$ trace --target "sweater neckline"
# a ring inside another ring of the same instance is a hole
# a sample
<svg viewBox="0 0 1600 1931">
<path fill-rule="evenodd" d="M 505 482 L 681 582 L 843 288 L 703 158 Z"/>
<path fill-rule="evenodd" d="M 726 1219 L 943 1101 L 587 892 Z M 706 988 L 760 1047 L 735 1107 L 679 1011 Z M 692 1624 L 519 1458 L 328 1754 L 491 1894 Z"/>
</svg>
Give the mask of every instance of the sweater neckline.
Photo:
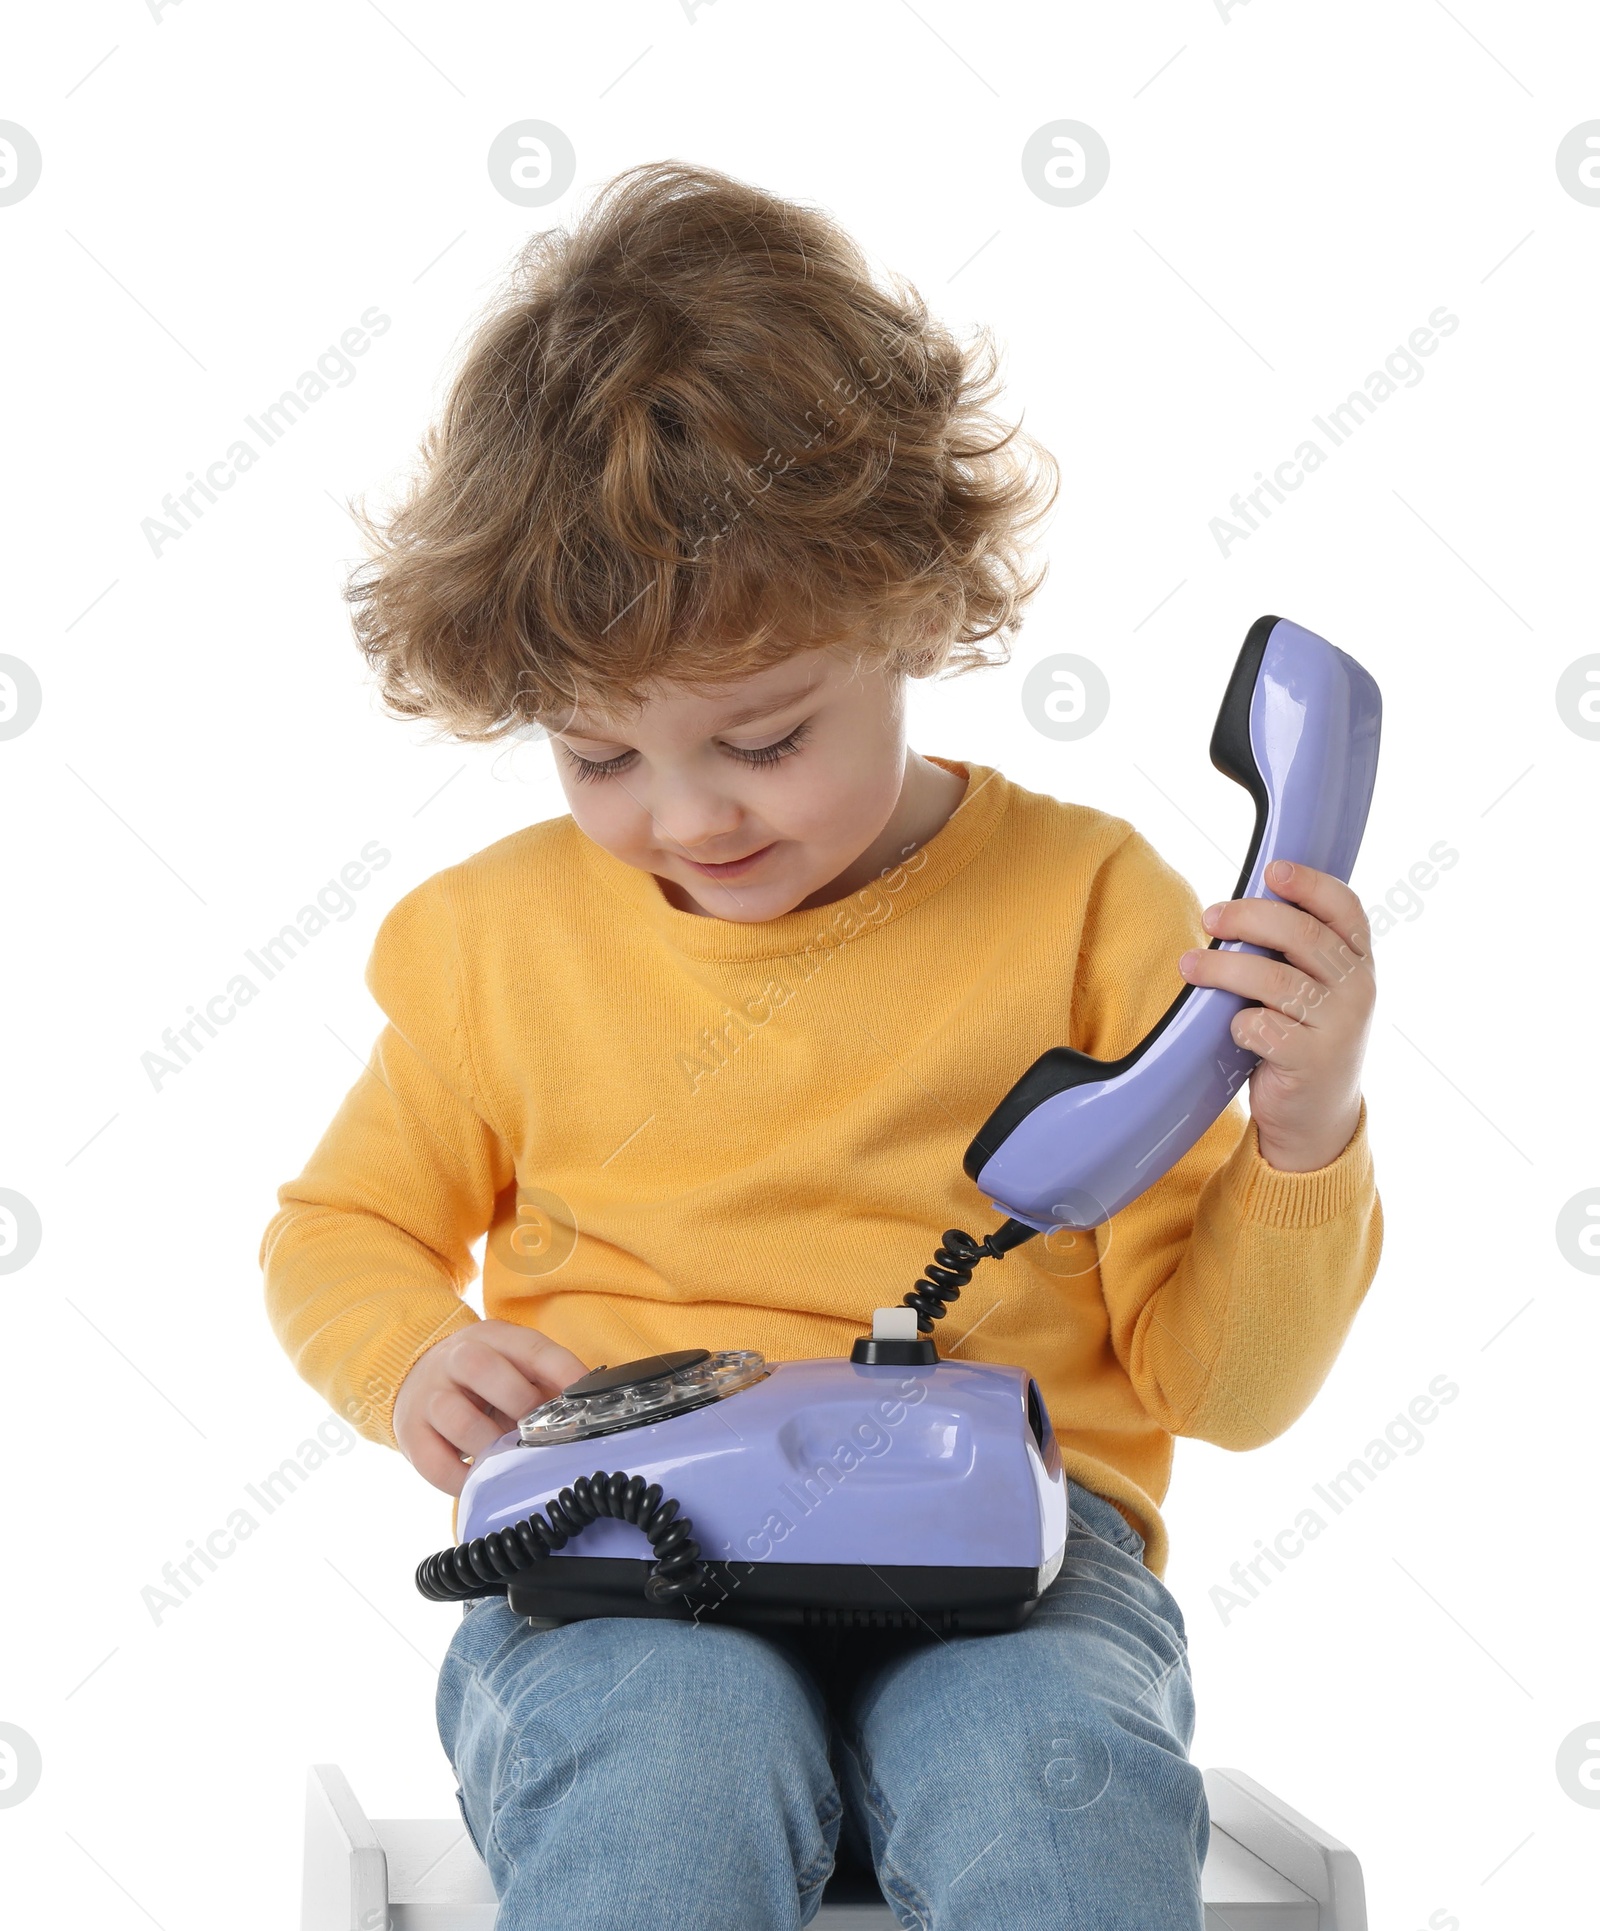
<svg viewBox="0 0 1600 1931">
<path fill-rule="evenodd" d="M 797 956 L 818 944 L 853 909 L 864 916 L 881 903 L 882 891 L 891 890 L 897 917 L 937 892 L 971 861 L 991 837 L 1009 803 L 1009 783 L 994 767 L 922 753 L 930 762 L 965 779 L 967 787 L 949 819 L 904 865 L 905 876 L 896 889 L 893 873 L 829 904 L 794 910 L 765 921 L 737 922 L 683 911 L 669 903 L 655 874 L 619 860 L 574 825 L 580 850 L 598 880 L 665 944 L 682 955 L 707 960 L 737 961 Z"/>
</svg>

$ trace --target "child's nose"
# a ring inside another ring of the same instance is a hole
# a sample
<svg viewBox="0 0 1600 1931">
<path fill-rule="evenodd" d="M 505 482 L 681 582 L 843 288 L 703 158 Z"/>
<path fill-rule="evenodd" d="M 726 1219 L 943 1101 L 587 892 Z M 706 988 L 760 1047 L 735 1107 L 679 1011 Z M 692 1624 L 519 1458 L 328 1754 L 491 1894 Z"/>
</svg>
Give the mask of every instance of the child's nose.
<svg viewBox="0 0 1600 1931">
<path fill-rule="evenodd" d="M 654 816 L 658 835 L 674 849 L 700 859 L 702 852 L 716 853 L 737 836 L 742 813 L 738 803 L 703 785 L 672 785 L 654 801 Z M 716 862 L 702 857 L 701 862 Z"/>
</svg>

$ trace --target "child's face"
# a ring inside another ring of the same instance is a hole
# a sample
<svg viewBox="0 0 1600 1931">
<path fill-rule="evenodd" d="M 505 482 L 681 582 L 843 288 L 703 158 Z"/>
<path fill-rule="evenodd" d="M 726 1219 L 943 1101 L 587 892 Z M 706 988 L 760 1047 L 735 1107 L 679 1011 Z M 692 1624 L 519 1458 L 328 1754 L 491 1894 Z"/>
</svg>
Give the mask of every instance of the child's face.
<svg viewBox="0 0 1600 1931">
<path fill-rule="evenodd" d="M 650 688 L 642 710 L 623 719 L 583 712 L 552 735 L 558 772 L 574 818 L 583 832 L 615 857 L 660 876 L 672 905 L 739 923 L 771 919 L 796 908 L 847 870 L 883 831 L 900 800 L 906 772 L 903 672 L 861 668 L 847 650 L 804 652 L 714 691 L 660 683 Z"/>
</svg>

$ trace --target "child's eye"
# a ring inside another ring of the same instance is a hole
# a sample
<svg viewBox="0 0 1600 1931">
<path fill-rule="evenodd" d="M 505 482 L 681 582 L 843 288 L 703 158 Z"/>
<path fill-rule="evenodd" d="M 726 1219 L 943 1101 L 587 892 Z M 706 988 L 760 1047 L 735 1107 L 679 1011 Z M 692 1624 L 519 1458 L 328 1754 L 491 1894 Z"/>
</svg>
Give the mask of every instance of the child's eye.
<svg viewBox="0 0 1600 1931">
<path fill-rule="evenodd" d="M 796 751 L 804 740 L 809 730 L 809 723 L 802 723 L 784 738 L 771 745 L 747 751 L 728 746 L 729 753 L 744 762 L 754 765 L 774 763 Z"/>
<path fill-rule="evenodd" d="M 748 750 L 725 746 L 729 754 L 740 761 L 755 766 L 771 764 L 795 753 L 808 735 L 809 722 L 803 722 L 784 738 L 770 745 Z M 606 777 L 625 770 L 636 755 L 631 750 L 609 760 L 597 761 L 586 759 L 563 745 L 563 750 L 578 781 L 588 781 Z"/>
<path fill-rule="evenodd" d="M 575 777 L 582 782 L 611 775 L 624 769 L 635 754 L 630 751 L 603 762 L 587 760 L 563 745 L 563 750 L 573 769 Z"/>
</svg>

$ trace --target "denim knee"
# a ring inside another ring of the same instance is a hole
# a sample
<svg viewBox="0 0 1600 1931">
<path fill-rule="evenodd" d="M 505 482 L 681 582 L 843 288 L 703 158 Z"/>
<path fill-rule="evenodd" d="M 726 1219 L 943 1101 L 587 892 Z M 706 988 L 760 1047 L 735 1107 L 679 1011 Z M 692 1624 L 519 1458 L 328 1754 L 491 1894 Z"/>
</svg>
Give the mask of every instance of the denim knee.
<svg viewBox="0 0 1600 1931">
<path fill-rule="evenodd" d="M 1062 1900 L 1070 1899 L 1074 1921 L 1105 1931 L 1201 1931 L 1200 1877 L 1210 1832 L 1203 1777 L 1185 1755 L 1194 1719 L 1187 1651 L 1149 1587 L 1155 1581 L 1131 1553 L 1092 1533 L 1072 1538 L 1063 1571 L 1027 1624 L 1017 1631 L 928 1644 L 894 1661 L 860 1686 L 848 1715 L 843 1769 L 851 1795 L 866 1816 L 881 1883 L 907 1925 L 937 1924 L 945 1931 L 1005 1924 L 1019 1931 L 1062 1923 Z"/>
<path fill-rule="evenodd" d="M 828 1758 L 826 1710 L 815 1684 L 776 1646 L 745 1630 L 639 1618 L 598 1618 L 540 1632 L 492 1601 L 469 1612 L 440 1672 L 439 1735 L 458 1777 L 460 1805 L 501 1897 L 518 1897 L 517 1924 L 578 1927 L 658 1922 L 673 1911 L 706 1926 L 799 1926 L 811 1912 L 832 1864 L 842 1805 Z"/>
</svg>

